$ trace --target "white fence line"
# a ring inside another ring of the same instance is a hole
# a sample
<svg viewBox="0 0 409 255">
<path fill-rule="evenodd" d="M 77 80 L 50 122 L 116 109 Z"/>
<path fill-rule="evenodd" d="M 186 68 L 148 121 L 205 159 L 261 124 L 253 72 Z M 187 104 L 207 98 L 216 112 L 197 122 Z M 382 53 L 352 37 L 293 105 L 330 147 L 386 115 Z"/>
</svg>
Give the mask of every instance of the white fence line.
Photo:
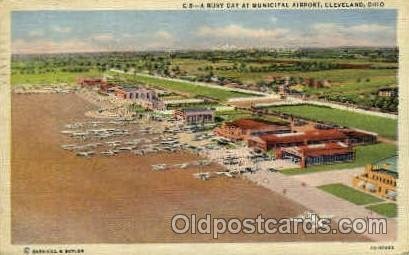
<svg viewBox="0 0 409 255">
<path fill-rule="evenodd" d="M 257 104 L 254 106 L 259 107 L 277 106 L 282 105 L 295 105 L 308 104 L 320 106 L 326 106 L 335 109 L 343 110 L 353 112 L 369 115 L 386 118 L 393 119 L 398 119 L 398 115 L 396 115 L 388 113 L 378 112 L 366 110 L 355 107 L 350 107 L 333 103 L 327 102 L 323 102 L 311 100 L 302 100 L 295 98 L 287 98 L 286 100 L 281 102 L 279 100 L 278 102 L 264 103 Z"/>
</svg>

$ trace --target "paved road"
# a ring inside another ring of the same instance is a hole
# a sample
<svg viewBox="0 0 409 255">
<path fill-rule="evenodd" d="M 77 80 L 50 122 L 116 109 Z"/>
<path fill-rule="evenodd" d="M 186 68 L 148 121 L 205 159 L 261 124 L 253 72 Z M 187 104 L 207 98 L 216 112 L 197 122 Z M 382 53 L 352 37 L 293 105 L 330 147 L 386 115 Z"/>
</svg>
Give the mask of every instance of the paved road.
<svg viewBox="0 0 409 255">
<path fill-rule="evenodd" d="M 344 110 L 376 116 L 388 118 L 393 119 L 398 119 L 398 116 L 394 114 L 378 112 L 366 110 L 354 107 L 351 107 L 331 102 L 325 102 L 314 100 L 302 100 L 298 98 L 289 96 L 286 98 L 288 99 L 283 101 L 283 104 L 295 104 L 306 103 L 318 105 L 329 106 L 329 107 Z M 171 78 L 156 76 L 140 73 L 138 75 L 172 81 L 188 82 L 196 85 L 225 90 L 232 91 L 240 92 L 250 94 L 263 96 L 270 97 L 277 97 L 277 94 L 266 93 L 257 91 L 237 88 L 231 88 L 213 84 L 201 82 L 192 82 L 184 80 L 179 79 Z M 114 69 L 109 70 L 118 73 L 124 73 L 123 71 Z"/>
<path fill-rule="evenodd" d="M 364 169 L 363 167 L 359 167 L 359 168 L 336 170 L 306 174 L 294 175 L 289 177 L 297 181 L 302 182 L 314 187 L 329 184 L 336 183 L 340 183 L 344 184 L 348 186 L 352 186 L 352 181 L 353 177 L 362 173 Z"/>
<path fill-rule="evenodd" d="M 269 95 L 271 94 L 262 92 L 244 89 L 236 88 L 225 87 L 223 86 L 213 84 L 201 82 L 194 82 L 180 79 L 163 77 L 159 76 L 150 75 L 142 73 L 137 73 L 137 75 L 153 78 L 155 78 L 165 80 L 181 82 L 194 84 L 195 85 L 201 86 L 218 89 L 230 91 L 240 92 L 248 94 L 264 96 L 271 96 Z M 110 71 L 119 73 L 124 74 L 124 72 L 120 70 L 112 69 Z M 134 74 L 132 73 L 127 73 L 130 74 Z"/>
<path fill-rule="evenodd" d="M 308 185 L 304 186 L 295 178 L 278 173 L 272 173 L 265 171 L 259 171 L 254 174 L 246 174 L 246 177 L 252 181 L 268 189 L 282 194 L 286 197 L 321 215 L 332 215 L 335 220 L 347 217 L 352 219 L 363 218 L 384 218 L 384 217 L 368 210 L 361 206 L 356 205 L 347 201 L 320 190 L 313 186 Z M 397 224 L 395 219 L 388 219 L 387 224 L 388 235 L 364 234 L 369 238 L 375 241 L 387 241 L 396 240 L 397 232 Z"/>
</svg>

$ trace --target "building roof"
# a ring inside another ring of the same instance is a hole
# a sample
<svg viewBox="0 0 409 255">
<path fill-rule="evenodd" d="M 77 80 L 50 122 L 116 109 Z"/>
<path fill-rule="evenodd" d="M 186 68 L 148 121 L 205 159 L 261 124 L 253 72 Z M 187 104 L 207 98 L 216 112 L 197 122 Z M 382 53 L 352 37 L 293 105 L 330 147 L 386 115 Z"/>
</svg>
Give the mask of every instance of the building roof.
<svg viewBox="0 0 409 255">
<path fill-rule="evenodd" d="M 102 82 L 105 81 L 101 78 L 80 78 L 80 81 L 87 82 Z"/>
<path fill-rule="evenodd" d="M 373 165 L 375 165 L 377 169 L 382 170 L 383 170 L 394 173 L 398 173 L 398 165 L 397 167 L 398 156 L 396 155 L 391 157 L 383 159 L 373 163 Z"/>
<path fill-rule="evenodd" d="M 383 87 L 379 89 L 377 90 L 379 91 L 398 91 L 398 87 Z"/>
<path fill-rule="evenodd" d="M 136 87 L 121 87 L 119 90 L 126 92 L 132 92 L 137 91 L 140 89 Z"/>
<path fill-rule="evenodd" d="M 205 108 L 188 108 L 181 110 L 186 113 L 195 113 L 204 112 L 213 113 L 213 110 Z"/>
<path fill-rule="evenodd" d="M 341 142 L 336 142 L 338 143 L 328 143 L 312 145 L 298 146 L 290 147 L 281 149 L 284 151 L 291 152 L 295 152 L 302 155 L 306 157 L 313 157 L 326 155 L 330 155 L 347 153 L 352 151 L 352 146 L 346 144 Z"/>
<path fill-rule="evenodd" d="M 261 135 L 260 138 L 261 139 L 268 143 L 295 143 L 307 141 L 333 140 L 340 140 L 348 138 L 344 133 L 336 129 L 330 129 L 328 130 L 317 130 L 301 132 L 281 134 L 275 134 Z"/>
<path fill-rule="evenodd" d="M 267 120 L 253 119 L 239 119 L 232 122 L 225 123 L 228 125 L 235 126 L 235 127 L 247 130 L 248 129 L 260 130 L 261 129 L 270 129 L 280 127 L 287 127 L 288 125 L 282 123 L 266 121 Z"/>
<path fill-rule="evenodd" d="M 372 132 L 366 131 L 362 131 L 354 129 L 341 129 L 340 131 L 347 135 L 349 137 L 354 137 L 371 136 L 377 136 L 378 134 Z"/>
</svg>

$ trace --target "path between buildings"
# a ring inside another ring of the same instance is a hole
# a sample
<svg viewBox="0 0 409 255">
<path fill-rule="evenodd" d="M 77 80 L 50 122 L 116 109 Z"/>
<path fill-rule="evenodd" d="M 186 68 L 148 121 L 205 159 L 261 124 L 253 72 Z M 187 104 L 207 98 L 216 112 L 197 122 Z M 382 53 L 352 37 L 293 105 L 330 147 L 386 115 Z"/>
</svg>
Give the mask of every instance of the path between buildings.
<svg viewBox="0 0 409 255">
<path fill-rule="evenodd" d="M 377 138 L 379 142 L 385 143 L 388 144 L 398 145 L 398 142 L 395 140 L 394 140 L 387 138 L 379 136 L 377 137 L 379 138 Z"/>
<path fill-rule="evenodd" d="M 316 187 L 323 185 L 337 183 L 341 183 L 348 186 L 352 186 L 352 181 L 353 177 L 362 173 L 364 169 L 365 168 L 361 167 L 350 169 L 335 170 L 319 172 L 307 174 L 303 174 L 287 176 L 297 181 L 306 183 L 308 185 Z"/>
<path fill-rule="evenodd" d="M 359 206 L 320 190 L 317 188 L 308 184 L 303 186 L 302 182 L 293 177 L 288 176 L 278 173 L 271 173 L 267 171 L 259 171 L 253 174 L 246 174 L 246 178 L 270 190 L 281 194 L 290 199 L 319 214 L 320 215 L 331 215 L 336 220 L 347 217 L 351 219 L 364 218 L 384 218 L 384 217 L 364 208 L 363 206 Z M 396 219 L 387 219 L 387 235 L 380 235 L 365 233 L 365 236 L 375 241 L 389 241 L 396 240 L 397 234 L 397 224 Z M 349 170 L 341 170 L 345 172 Z M 355 171 L 353 168 L 351 172 Z M 325 174 L 321 172 L 320 174 Z"/>
</svg>

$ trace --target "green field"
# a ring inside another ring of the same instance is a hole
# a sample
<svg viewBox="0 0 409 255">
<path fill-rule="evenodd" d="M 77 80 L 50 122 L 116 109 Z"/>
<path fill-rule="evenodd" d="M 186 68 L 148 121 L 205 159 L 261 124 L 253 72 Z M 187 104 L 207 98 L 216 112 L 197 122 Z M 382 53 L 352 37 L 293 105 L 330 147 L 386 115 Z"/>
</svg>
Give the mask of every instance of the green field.
<svg viewBox="0 0 409 255">
<path fill-rule="evenodd" d="M 357 190 L 355 190 L 355 189 L 340 183 L 334 183 L 336 184 L 331 184 L 320 186 L 318 188 L 329 193 L 338 197 L 344 199 L 357 205 L 362 205 L 374 203 L 379 202 L 383 201 L 382 200 L 376 197 Z"/>
<path fill-rule="evenodd" d="M 355 148 L 356 152 L 356 158 L 353 162 L 324 165 L 315 166 L 304 168 L 285 169 L 280 171 L 282 173 L 286 175 L 290 175 L 305 174 L 323 171 L 335 170 L 360 167 L 378 160 L 384 158 L 392 156 L 397 154 L 397 146 L 389 144 L 378 143 L 380 144 L 369 145 L 363 146 L 358 146 Z"/>
<path fill-rule="evenodd" d="M 33 85 L 46 85 L 66 83 L 70 84 L 75 83 L 78 77 L 99 77 L 101 74 L 96 71 L 83 72 L 79 73 L 73 72 L 63 72 L 59 71 L 35 74 L 11 74 L 11 84 L 14 85 L 26 85 L 24 84 Z"/>
<path fill-rule="evenodd" d="M 383 215 L 387 217 L 396 217 L 397 215 L 397 204 L 395 203 L 380 203 L 382 204 L 371 205 L 366 207 L 366 208 L 375 212 L 379 214 Z"/>
<path fill-rule="evenodd" d="M 194 84 L 190 82 L 180 81 L 176 81 L 142 75 L 126 75 L 127 81 L 136 83 L 140 83 L 159 88 L 164 89 L 170 90 L 174 92 L 188 94 L 194 97 L 205 97 L 223 101 L 232 98 L 242 97 L 255 96 L 255 95 L 232 91 L 224 90 L 222 89 L 212 88 Z"/>
<path fill-rule="evenodd" d="M 286 123 L 288 123 L 279 118 L 272 116 L 264 115 L 266 116 L 254 114 L 250 112 L 242 110 L 233 110 L 231 111 L 226 111 L 216 112 L 216 120 L 223 121 L 232 121 L 245 118 L 256 119 L 273 122 Z"/>
<path fill-rule="evenodd" d="M 397 120 L 363 114 L 321 106 L 309 105 L 292 105 L 290 106 L 279 106 L 269 107 L 268 109 L 309 119 L 318 121 L 322 121 L 331 123 L 352 128 L 355 128 L 377 133 L 381 136 L 388 138 L 395 139 L 397 138 L 397 127 L 398 123 Z"/>
<path fill-rule="evenodd" d="M 216 112 L 216 120 L 223 121 L 233 121 L 237 119 L 246 118 L 252 118 L 253 116 L 254 115 L 250 113 L 245 111 L 239 110 L 235 110 L 231 111 L 228 111 Z"/>
</svg>

